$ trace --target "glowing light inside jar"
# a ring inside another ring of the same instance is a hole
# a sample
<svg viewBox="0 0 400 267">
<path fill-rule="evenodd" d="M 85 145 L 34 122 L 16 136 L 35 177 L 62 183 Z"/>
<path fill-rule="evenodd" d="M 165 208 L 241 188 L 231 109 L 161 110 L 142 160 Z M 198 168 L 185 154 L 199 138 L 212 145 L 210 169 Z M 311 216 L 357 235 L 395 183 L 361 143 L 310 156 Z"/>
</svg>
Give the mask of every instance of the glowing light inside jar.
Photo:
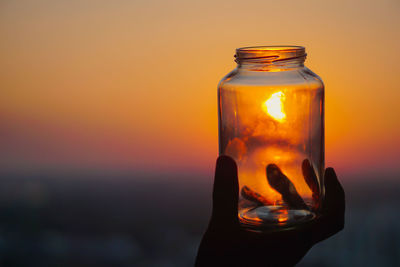
<svg viewBox="0 0 400 267">
<path fill-rule="evenodd" d="M 283 102 L 285 101 L 285 94 L 281 91 L 280 91 L 271 95 L 271 97 L 264 102 L 262 107 L 263 111 L 279 122 L 283 122 L 285 120 L 286 116 L 285 112 L 284 111 L 284 106 Z"/>
</svg>

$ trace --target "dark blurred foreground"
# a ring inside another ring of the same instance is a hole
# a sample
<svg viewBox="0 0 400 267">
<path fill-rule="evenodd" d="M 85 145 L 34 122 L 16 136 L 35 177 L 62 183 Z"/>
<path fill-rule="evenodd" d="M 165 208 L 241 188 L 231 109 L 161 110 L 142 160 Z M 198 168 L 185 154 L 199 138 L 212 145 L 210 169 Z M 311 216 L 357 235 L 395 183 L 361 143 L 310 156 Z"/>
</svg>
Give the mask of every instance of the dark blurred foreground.
<svg viewBox="0 0 400 267">
<path fill-rule="evenodd" d="M 207 225 L 211 206 L 212 177 L 175 176 L 163 177 L 155 175 L 133 174 L 71 174 L 27 175 L 2 174 L 0 182 L 0 266 L 192 266 L 201 236 Z M 383 181 L 394 181 L 396 177 L 376 177 L 375 182 L 370 182 L 360 179 L 351 184 L 344 183 L 347 200 L 346 223 L 345 230 L 329 240 L 316 245 L 298 266 L 400 266 L 400 183 Z"/>
</svg>

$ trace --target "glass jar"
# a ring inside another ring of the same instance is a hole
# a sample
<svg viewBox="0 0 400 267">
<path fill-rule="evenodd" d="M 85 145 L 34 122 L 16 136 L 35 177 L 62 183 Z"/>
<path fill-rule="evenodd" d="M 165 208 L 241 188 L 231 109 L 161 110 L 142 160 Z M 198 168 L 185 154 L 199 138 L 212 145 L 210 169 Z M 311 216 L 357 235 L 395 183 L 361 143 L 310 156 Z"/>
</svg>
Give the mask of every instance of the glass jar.
<svg viewBox="0 0 400 267">
<path fill-rule="evenodd" d="M 220 81 L 218 89 L 219 107 L 219 155 L 228 155 L 236 161 L 238 168 L 239 190 L 238 215 L 241 225 L 248 229 L 266 231 L 289 228 L 302 223 L 308 222 L 318 216 L 324 194 L 323 180 L 324 164 L 324 86 L 322 80 L 304 65 L 306 55 L 304 46 L 262 46 L 240 48 L 236 50 L 237 67 Z"/>
</svg>

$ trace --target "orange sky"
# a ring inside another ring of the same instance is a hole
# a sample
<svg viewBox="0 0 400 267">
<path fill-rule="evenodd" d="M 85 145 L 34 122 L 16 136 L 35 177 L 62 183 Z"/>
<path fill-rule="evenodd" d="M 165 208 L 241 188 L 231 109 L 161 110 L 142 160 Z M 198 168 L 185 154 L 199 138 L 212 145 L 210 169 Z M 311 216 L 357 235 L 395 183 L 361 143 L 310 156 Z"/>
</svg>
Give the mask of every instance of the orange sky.
<svg viewBox="0 0 400 267">
<path fill-rule="evenodd" d="M 292 44 L 305 46 L 308 53 L 307 66 L 323 78 L 326 88 L 326 152 L 327 164 L 334 166 L 341 172 L 368 172 L 365 168 L 400 173 L 400 138 L 399 115 L 400 83 L 398 79 L 400 71 L 400 4 L 396 1 L 275 1 L 271 4 L 267 1 L 119 1 L 1 1 L 0 6 L 0 117 L 1 123 L 0 156 L 1 168 L 11 170 L 36 169 L 40 170 L 74 168 L 188 171 L 208 172 L 212 170 L 217 153 L 217 85 L 219 80 L 235 66 L 233 55 L 236 47 L 259 45 Z"/>
</svg>

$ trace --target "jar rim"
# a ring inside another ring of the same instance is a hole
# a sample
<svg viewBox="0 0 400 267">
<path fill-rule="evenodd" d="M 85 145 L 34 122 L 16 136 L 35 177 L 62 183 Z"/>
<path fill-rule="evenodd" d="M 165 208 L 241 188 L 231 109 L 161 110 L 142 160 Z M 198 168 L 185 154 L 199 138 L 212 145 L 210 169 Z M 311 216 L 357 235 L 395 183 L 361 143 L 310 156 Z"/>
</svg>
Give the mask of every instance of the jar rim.
<svg viewBox="0 0 400 267">
<path fill-rule="evenodd" d="M 305 59 L 306 55 L 305 51 L 305 47 L 301 46 L 289 45 L 276 45 L 272 46 L 253 46 L 237 48 L 235 57 L 237 62 L 248 61 L 254 61 L 254 60 L 266 62 L 272 62 L 284 60 L 301 59 Z"/>
<path fill-rule="evenodd" d="M 301 46 L 291 45 L 273 45 L 269 46 L 252 46 L 237 48 L 236 51 L 292 51 L 297 50 L 295 51 L 304 50 L 305 52 L 305 47 Z"/>
</svg>

